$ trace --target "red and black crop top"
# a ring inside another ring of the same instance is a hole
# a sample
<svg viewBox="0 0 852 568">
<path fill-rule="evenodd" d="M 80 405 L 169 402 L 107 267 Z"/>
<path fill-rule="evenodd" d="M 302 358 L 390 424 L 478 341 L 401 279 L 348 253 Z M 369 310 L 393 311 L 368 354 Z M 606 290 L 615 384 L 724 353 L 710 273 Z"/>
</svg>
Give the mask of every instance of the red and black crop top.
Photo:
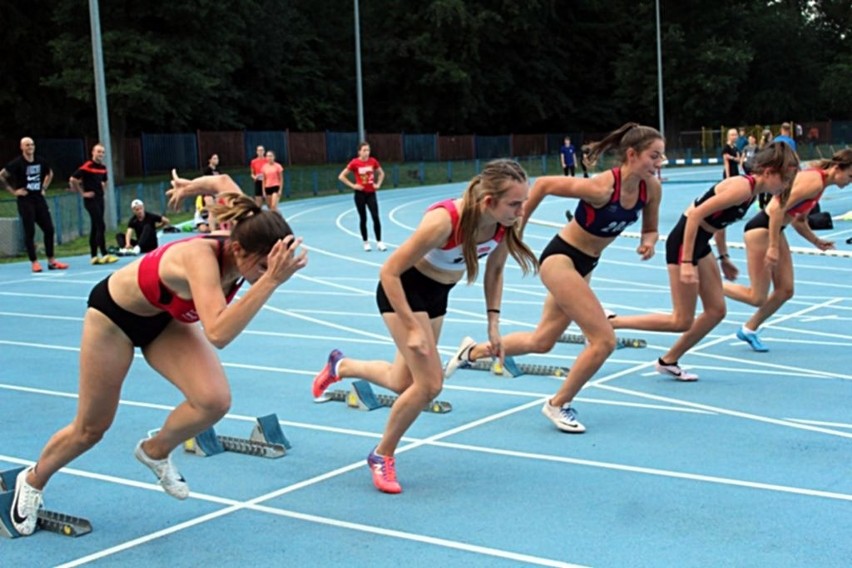
<svg viewBox="0 0 852 568">
<path fill-rule="evenodd" d="M 796 203 L 787 209 L 786 214 L 793 218 L 802 215 L 806 215 L 815 207 L 822 195 L 825 189 L 828 175 L 826 171 L 818 168 L 811 168 L 804 171 L 814 171 L 819 172 L 822 178 L 822 190 L 814 197 L 802 200 Z M 780 205 L 780 196 L 775 196 L 778 200 Z"/>
<path fill-rule="evenodd" d="M 222 269 L 224 243 L 226 239 L 222 237 L 214 237 L 199 236 L 172 242 L 162 246 L 146 254 L 142 259 L 139 266 L 137 280 L 140 289 L 147 300 L 155 307 L 168 313 L 175 319 L 183 323 L 193 323 L 199 320 L 194 303 L 192 299 L 187 300 L 180 297 L 166 286 L 159 276 L 159 267 L 162 257 L 166 250 L 175 244 L 198 238 L 213 238 L 218 241 L 217 258 L 221 275 Z M 232 287 L 226 295 L 226 302 L 231 302 L 242 284 L 243 280 L 239 279 Z"/>
</svg>

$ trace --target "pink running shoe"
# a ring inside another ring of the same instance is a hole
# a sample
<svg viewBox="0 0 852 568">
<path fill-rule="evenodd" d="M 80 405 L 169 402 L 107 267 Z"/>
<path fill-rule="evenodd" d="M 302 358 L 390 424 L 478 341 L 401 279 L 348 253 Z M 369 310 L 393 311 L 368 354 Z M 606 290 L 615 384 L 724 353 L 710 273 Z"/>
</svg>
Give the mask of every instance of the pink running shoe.
<svg viewBox="0 0 852 568">
<path fill-rule="evenodd" d="M 373 482 L 377 489 L 383 492 L 391 494 L 397 494 L 402 492 L 402 489 L 396 478 L 395 459 L 393 456 L 382 456 L 376 453 L 374 449 L 368 456 L 367 461 L 372 473 Z"/>
<path fill-rule="evenodd" d="M 331 384 L 340 381 L 340 377 L 335 374 L 337 364 L 344 356 L 341 351 L 335 349 L 330 352 L 327 363 L 319 373 L 314 377 L 312 388 L 312 393 L 315 399 L 321 396 Z"/>
</svg>

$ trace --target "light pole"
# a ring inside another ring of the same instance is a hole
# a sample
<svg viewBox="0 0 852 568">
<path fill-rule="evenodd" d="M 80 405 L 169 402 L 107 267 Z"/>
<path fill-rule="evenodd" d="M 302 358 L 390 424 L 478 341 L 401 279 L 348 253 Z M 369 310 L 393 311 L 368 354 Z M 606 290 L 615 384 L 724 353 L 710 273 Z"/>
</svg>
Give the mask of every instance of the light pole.
<svg viewBox="0 0 852 568">
<path fill-rule="evenodd" d="M 95 92 L 99 141 L 105 150 L 105 164 L 109 171 L 114 164 L 112 156 L 105 82 L 99 13 L 98 0 L 89 0 L 90 23 L 92 38 L 93 62 L 95 85 Z M 106 210 L 106 224 L 109 229 L 114 229 L 117 225 L 117 218 L 114 185 L 113 181 L 115 172 L 114 171 L 107 176 L 105 195 L 107 205 Z"/>
<path fill-rule="evenodd" d="M 658 89 L 659 130 L 662 135 L 665 136 L 663 87 L 662 68 L 661 40 L 660 21 L 660 4 L 659 0 L 656 0 L 656 31 L 657 53 L 657 67 Z"/>
<path fill-rule="evenodd" d="M 359 0 L 354 0 L 354 19 L 356 70 L 357 115 L 358 125 L 358 142 L 364 141 L 366 137 L 365 132 L 363 110 L 363 99 L 362 82 L 361 59 L 360 34 L 359 9 Z"/>
</svg>

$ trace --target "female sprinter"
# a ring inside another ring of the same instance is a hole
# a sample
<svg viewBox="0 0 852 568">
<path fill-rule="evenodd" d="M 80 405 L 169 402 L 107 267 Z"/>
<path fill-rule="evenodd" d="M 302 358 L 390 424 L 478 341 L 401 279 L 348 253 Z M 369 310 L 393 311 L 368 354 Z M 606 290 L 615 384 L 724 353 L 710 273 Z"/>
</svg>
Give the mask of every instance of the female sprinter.
<svg viewBox="0 0 852 568">
<path fill-rule="evenodd" d="M 231 233 L 217 233 L 170 242 L 108 276 L 92 289 L 84 319 L 80 355 L 80 383 L 77 415 L 72 422 L 51 437 L 34 466 L 25 469 L 18 475 L 11 515 L 16 530 L 23 535 L 33 534 L 42 500 L 42 491 L 54 473 L 97 444 L 113 422 L 118 407 L 122 385 L 134 357 L 134 347 L 139 347 L 148 364 L 181 391 L 186 399 L 171 412 L 157 434 L 136 444 L 135 457 L 152 470 L 166 493 L 181 500 L 189 495 L 188 485 L 170 459 L 170 453 L 179 445 L 210 427 L 225 415 L 231 404 L 230 387 L 214 348 L 223 348 L 238 336 L 281 284 L 306 265 L 306 252 L 295 254 L 302 240 L 293 237 L 291 229 L 277 212 L 263 211 L 226 175 L 201 177 L 194 181 L 174 179 L 170 202 L 175 203 L 202 190 L 219 193 L 226 203 L 212 206 L 212 212 L 218 219 L 235 224 Z M 252 285 L 239 300 L 231 302 L 244 279 Z"/>
<path fill-rule="evenodd" d="M 542 412 L 561 432 L 582 433 L 585 429 L 571 403 L 584 384 L 597 372 L 615 348 L 615 336 L 602 307 L 590 287 L 591 275 L 605 249 L 624 229 L 637 221 L 642 213 L 642 237 L 637 252 L 643 261 L 652 258 L 658 235 L 658 213 L 662 188 L 655 174 L 665 160 L 663 136 L 653 128 L 629 122 L 590 147 L 590 160 L 595 161 L 607 149 L 617 149 L 621 165 L 592 178 L 570 178 L 553 176 L 539 178 L 532 189 L 525 216 L 526 222 L 546 195 L 581 199 L 572 218 L 544 249 L 539 260 L 542 281 L 548 291 L 536 331 L 512 333 L 503 338 L 504 355 L 549 352 L 571 322 L 577 323 L 587 340 L 586 347 L 577 358 L 557 393 L 543 405 Z M 446 376 L 480 358 L 501 356 L 490 344 L 479 344 L 465 337 L 456 354 L 447 364 Z"/>
<path fill-rule="evenodd" d="M 400 493 L 402 489 L 397 480 L 394 455 L 401 438 L 421 412 L 442 390 L 443 374 L 437 346 L 450 290 L 467 274 L 468 284 L 477 279 L 479 258 L 487 255 L 484 280 L 484 288 L 490 347 L 495 353 L 500 351 L 499 313 L 503 286 L 503 270 L 507 256 L 511 254 L 526 273 L 537 268 L 534 254 L 520 240 L 519 225 L 529 191 L 527 175 L 518 163 L 510 160 L 496 160 L 489 163 L 469 184 L 461 198 L 438 202 L 428 209 L 417 229 L 387 260 L 381 269 L 377 295 L 378 307 L 397 347 L 397 353 L 394 362 L 357 360 L 344 357 L 338 349 L 331 352 L 326 365 L 314 379 L 313 394 L 318 397 L 333 383 L 343 378 L 358 377 L 398 393 L 399 397 L 391 408 L 390 416 L 382 439 L 367 459 L 375 486 L 384 493 Z"/>
</svg>

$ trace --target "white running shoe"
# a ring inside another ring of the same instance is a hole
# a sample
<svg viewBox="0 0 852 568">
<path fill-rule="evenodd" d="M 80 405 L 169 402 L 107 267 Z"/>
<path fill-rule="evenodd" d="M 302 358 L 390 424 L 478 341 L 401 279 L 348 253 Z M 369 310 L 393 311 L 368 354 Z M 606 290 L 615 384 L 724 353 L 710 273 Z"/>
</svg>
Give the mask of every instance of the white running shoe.
<svg viewBox="0 0 852 568">
<path fill-rule="evenodd" d="M 448 379 L 458 368 L 466 368 L 471 366 L 470 355 L 472 348 L 476 346 L 476 341 L 470 337 L 465 337 L 462 340 L 457 350 L 451 358 L 447 362 L 444 369 L 444 379 Z"/>
<path fill-rule="evenodd" d="M 134 454 L 137 459 L 143 464 L 150 468 L 167 494 L 181 500 L 186 499 L 189 495 L 189 487 L 185 480 L 171 461 L 171 456 L 161 460 L 155 460 L 149 457 L 142 448 L 144 439 L 137 444 Z"/>
<path fill-rule="evenodd" d="M 21 471 L 16 478 L 16 485 L 11 507 L 10 515 L 14 528 L 20 535 L 25 536 L 31 535 L 35 530 L 37 523 L 39 510 L 43 508 L 43 500 L 42 491 L 36 489 L 26 482 L 27 475 L 32 470 L 32 466 Z"/>
<path fill-rule="evenodd" d="M 698 375 L 684 371 L 676 362 L 670 364 L 666 363 L 659 357 L 655 365 L 656 371 L 661 374 L 672 377 L 679 381 L 688 382 L 693 382 L 698 380 Z"/>
<path fill-rule="evenodd" d="M 577 420 L 577 411 L 567 403 L 559 407 L 551 405 L 548 399 L 542 408 L 542 414 L 552 421 L 555 426 L 561 431 L 571 433 L 582 433 L 586 430 L 584 425 Z"/>
<path fill-rule="evenodd" d="M 365 252 L 369 252 L 372 250 L 370 245 L 368 241 L 364 241 L 363 246 L 363 248 Z"/>
<path fill-rule="evenodd" d="M 387 250 L 387 246 L 381 241 L 378 241 L 377 244 L 377 250 L 383 252 Z"/>
</svg>

